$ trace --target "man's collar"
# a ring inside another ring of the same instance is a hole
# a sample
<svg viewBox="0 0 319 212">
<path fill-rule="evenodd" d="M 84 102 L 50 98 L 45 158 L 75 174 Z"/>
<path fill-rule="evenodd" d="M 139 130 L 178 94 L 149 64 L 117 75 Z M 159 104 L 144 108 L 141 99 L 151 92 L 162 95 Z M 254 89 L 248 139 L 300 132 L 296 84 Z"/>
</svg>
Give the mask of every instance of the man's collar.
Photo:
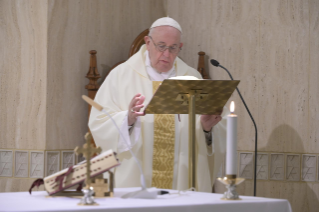
<svg viewBox="0 0 319 212">
<path fill-rule="evenodd" d="M 145 45 L 141 46 L 140 50 L 132 56 L 127 60 L 128 65 L 132 67 L 131 68 L 139 74 L 148 79 L 148 75 L 146 71 L 145 62 L 145 57 L 143 56 L 146 50 L 146 45 L 144 44 Z"/>
</svg>

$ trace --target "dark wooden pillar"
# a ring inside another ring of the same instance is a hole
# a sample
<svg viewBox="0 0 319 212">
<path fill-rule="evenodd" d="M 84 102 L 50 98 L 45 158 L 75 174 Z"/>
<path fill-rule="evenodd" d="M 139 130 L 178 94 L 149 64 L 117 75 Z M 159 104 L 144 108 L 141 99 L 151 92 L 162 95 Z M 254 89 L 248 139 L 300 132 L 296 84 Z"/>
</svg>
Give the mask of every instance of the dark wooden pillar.
<svg viewBox="0 0 319 212">
<path fill-rule="evenodd" d="M 92 99 L 94 99 L 98 89 L 99 89 L 100 85 L 98 85 L 97 80 L 101 77 L 98 71 L 97 65 L 97 61 L 96 57 L 97 51 L 93 50 L 92 50 L 88 53 L 90 53 L 90 65 L 89 70 L 86 76 L 89 80 L 89 84 L 84 87 L 88 90 L 88 96 Z M 88 105 L 88 118 L 90 117 L 91 107 L 91 105 Z M 94 139 L 92 137 L 92 144 L 96 145 L 95 144 Z M 90 133 L 90 128 L 89 131 Z"/>
<path fill-rule="evenodd" d="M 197 67 L 198 72 L 202 75 L 203 79 L 210 79 L 210 78 L 206 71 L 205 70 L 205 52 L 200 51 L 198 54 L 199 55 L 198 64 L 198 69 Z"/>
<path fill-rule="evenodd" d="M 96 57 L 97 51 L 93 50 L 92 50 L 88 53 L 90 53 L 90 65 L 89 70 L 86 76 L 89 80 L 89 84 L 84 87 L 88 90 L 88 96 L 92 99 L 94 99 L 98 89 L 99 89 L 100 85 L 98 85 L 97 80 L 101 77 L 98 71 L 97 65 L 97 61 Z M 88 111 L 88 115 L 90 116 L 91 106 L 89 105 Z"/>
</svg>

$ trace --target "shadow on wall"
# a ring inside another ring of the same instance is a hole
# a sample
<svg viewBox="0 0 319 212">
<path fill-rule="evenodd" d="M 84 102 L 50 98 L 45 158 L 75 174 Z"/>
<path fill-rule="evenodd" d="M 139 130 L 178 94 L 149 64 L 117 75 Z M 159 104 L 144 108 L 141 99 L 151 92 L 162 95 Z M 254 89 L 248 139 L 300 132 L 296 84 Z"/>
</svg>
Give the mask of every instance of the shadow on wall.
<svg viewBox="0 0 319 212">
<path fill-rule="evenodd" d="M 268 154 L 269 160 L 269 172 L 268 179 L 271 181 L 258 181 L 257 190 L 257 196 L 288 199 L 292 207 L 293 211 L 316 211 L 319 207 L 319 201 L 316 194 L 313 190 L 312 186 L 317 183 L 315 182 L 307 183 L 303 181 L 301 172 L 302 166 L 302 153 L 305 152 L 302 140 L 296 130 L 287 124 L 283 124 L 273 130 L 268 140 L 267 146 L 258 150 L 260 152 L 274 152 L 274 154 Z M 292 149 L 298 154 L 289 153 Z"/>
<path fill-rule="evenodd" d="M 105 64 L 101 64 L 102 68 L 102 70 L 100 72 L 101 77 L 98 81 L 99 85 L 103 85 L 102 84 L 104 81 L 106 77 L 109 73 L 111 69 L 111 66 L 109 66 Z"/>
</svg>

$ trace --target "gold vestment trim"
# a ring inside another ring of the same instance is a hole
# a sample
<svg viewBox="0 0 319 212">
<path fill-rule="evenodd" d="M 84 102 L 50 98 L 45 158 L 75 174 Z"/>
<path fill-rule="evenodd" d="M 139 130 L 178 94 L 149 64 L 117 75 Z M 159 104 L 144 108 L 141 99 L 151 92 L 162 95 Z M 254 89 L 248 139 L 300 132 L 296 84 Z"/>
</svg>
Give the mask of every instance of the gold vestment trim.
<svg viewBox="0 0 319 212">
<path fill-rule="evenodd" d="M 174 164 L 174 159 L 175 137 L 175 120 L 173 114 L 154 114 L 154 145 L 153 150 L 152 183 L 152 187 L 163 188 L 168 189 L 172 189 L 173 180 Z M 159 81 L 153 81 L 153 92 L 154 94 L 161 82 Z"/>
</svg>

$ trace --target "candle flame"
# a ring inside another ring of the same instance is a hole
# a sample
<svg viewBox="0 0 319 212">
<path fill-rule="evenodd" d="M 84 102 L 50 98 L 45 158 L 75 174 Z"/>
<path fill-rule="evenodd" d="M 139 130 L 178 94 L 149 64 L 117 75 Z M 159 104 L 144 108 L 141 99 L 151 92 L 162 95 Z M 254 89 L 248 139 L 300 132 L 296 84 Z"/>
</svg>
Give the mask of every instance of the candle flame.
<svg viewBox="0 0 319 212">
<path fill-rule="evenodd" d="M 235 104 L 233 100 L 230 105 L 230 112 L 233 113 L 234 113 L 235 108 Z"/>
</svg>

